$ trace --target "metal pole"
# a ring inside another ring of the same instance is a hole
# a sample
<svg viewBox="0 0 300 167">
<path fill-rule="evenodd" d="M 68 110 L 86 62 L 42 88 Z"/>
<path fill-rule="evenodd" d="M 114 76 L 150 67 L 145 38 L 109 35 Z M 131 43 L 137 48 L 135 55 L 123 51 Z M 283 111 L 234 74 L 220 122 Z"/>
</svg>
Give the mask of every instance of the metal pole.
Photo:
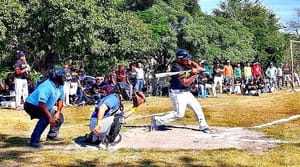
<svg viewBox="0 0 300 167">
<path fill-rule="evenodd" d="M 291 70 L 292 72 L 291 77 L 293 86 L 294 84 L 294 72 L 293 59 L 292 46 L 293 40 L 290 40 L 290 47 L 291 61 L 291 65 L 292 63 L 291 67 L 292 69 Z"/>
</svg>

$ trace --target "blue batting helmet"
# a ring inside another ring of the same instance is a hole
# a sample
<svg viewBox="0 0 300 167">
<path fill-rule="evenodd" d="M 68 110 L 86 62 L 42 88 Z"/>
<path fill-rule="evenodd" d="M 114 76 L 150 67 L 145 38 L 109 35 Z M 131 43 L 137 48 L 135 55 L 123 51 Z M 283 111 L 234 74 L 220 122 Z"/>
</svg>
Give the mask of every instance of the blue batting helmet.
<svg viewBox="0 0 300 167">
<path fill-rule="evenodd" d="M 193 57 L 188 53 L 188 51 L 184 49 L 180 49 L 178 50 L 177 50 L 176 54 L 176 58 L 178 59 L 182 59 L 189 60 Z"/>
</svg>

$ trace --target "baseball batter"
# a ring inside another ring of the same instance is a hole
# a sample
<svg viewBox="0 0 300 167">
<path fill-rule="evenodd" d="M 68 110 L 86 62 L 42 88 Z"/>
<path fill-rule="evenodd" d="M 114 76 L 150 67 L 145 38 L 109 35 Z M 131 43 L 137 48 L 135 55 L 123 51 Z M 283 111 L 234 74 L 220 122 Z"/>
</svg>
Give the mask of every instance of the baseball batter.
<svg viewBox="0 0 300 167">
<path fill-rule="evenodd" d="M 205 133 L 211 133 L 211 130 L 207 124 L 200 104 L 190 91 L 190 88 L 196 77 L 198 72 L 204 70 L 200 65 L 190 59 L 193 57 L 188 53 L 188 51 L 184 49 L 179 49 L 176 53 L 176 60 L 172 63 L 171 72 L 175 72 L 190 70 L 193 72 L 174 75 L 171 77 L 169 91 L 169 96 L 173 104 L 174 111 L 170 113 L 163 116 L 155 116 L 153 117 L 150 130 L 159 130 L 164 127 L 163 125 L 167 123 L 178 119 L 183 117 L 185 113 L 187 107 L 193 110 L 197 119 L 199 123 L 199 129 Z"/>
</svg>

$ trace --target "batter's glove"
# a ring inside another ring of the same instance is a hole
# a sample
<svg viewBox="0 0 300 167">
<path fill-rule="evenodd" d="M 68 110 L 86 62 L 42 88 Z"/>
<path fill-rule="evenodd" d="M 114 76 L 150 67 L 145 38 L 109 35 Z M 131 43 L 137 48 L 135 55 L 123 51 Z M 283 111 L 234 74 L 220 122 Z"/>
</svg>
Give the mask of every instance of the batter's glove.
<svg viewBox="0 0 300 167">
<path fill-rule="evenodd" d="M 145 95 L 141 92 L 137 92 L 135 96 L 132 97 L 133 103 L 133 107 L 137 107 L 145 102 Z"/>
</svg>

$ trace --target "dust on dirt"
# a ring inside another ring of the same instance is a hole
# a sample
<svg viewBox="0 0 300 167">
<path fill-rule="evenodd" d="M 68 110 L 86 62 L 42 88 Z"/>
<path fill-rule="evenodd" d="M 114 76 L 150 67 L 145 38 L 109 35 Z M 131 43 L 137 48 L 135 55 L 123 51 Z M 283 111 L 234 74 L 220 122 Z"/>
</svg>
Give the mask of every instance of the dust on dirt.
<svg viewBox="0 0 300 167">
<path fill-rule="evenodd" d="M 260 152 L 266 151 L 275 147 L 279 144 L 284 142 L 270 138 L 266 137 L 264 133 L 257 131 L 244 128 L 215 127 L 212 127 L 213 133 L 207 134 L 197 130 L 197 127 L 191 126 L 168 126 L 168 130 L 160 131 L 149 131 L 149 127 L 126 127 L 126 130 L 121 132 L 122 137 L 122 141 L 118 144 L 114 146 L 109 147 L 108 149 L 117 150 L 121 148 L 134 149 L 138 150 L 141 149 L 152 149 L 167 150 L 190 149 L 194 150 L 217 149 L 227 149 L 232 148 L 251 151 Z M 89 146 L 85 146 L 85 148 L 95 149 L 95 147 Z"/>
</svg>

